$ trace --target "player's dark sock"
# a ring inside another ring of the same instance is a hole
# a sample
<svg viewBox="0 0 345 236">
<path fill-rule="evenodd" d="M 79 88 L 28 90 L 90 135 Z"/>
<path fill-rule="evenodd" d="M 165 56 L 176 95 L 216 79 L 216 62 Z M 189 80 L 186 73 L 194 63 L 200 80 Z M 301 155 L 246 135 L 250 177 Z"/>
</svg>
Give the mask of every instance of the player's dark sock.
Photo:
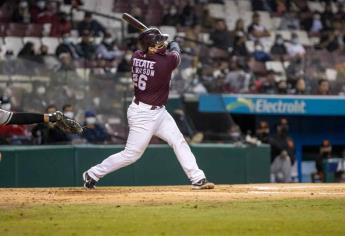
<svg viewBox="0 0 345 236">
<path fill-rule="evenodd" d="M 22 113 L 18 112 L 14 112 L 8 124 L 30 124 L 43 123 L 44 121 L 44 116 L 43 114 L 33 113 L 28 113 L 24 112 Z"/>
</svg>

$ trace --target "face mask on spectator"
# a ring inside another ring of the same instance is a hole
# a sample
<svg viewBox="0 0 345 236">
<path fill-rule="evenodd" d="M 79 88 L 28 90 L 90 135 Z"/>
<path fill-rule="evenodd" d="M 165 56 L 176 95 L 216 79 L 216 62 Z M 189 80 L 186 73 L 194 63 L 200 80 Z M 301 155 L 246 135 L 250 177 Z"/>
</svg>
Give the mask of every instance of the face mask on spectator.
<svg viewBox="0 0 345 236">
<path fill-rule="evenodd" d="M 45 5 L 45 1 L 38 1 L 37 3 L 37 7 L 40 9 L 44 9 L 46 4 Z"/>
<path fill-rule="evenodd" d="M 320 20 L 320 15 L 318 14 L 316 14 L 313 16 L 314 20 Z"/>
<path fill-rule="evenodd" d="M 177 12 L 176 8 L 171 8 L 170 11 L 170 15 L 175 15 Z"/>
<path fill-rule="evenodd" d="M 63 42 L 67 44 L 70 43 L 71 43 L 71 41 L 69 37 L 65 37 L 64 39 L 63 37 Z"/>
<path fill-rule="evenodd" d="M 105 38 L 104 41 L 105 43 L 110 44 L 111 44 L 113 40 L 111 39 L 113 38 Z"/>
<path fill-rule="evenodd" d="M 131 54 L 126 54 L 125 56 L 125 60 L 129 62 L 132 57 Z"/>
<path fill-rule="evenodd" d="M 64 112 L 64 116 L 66 116 L 68 118 L 73 119 L 74 117 L 74 112 L 70 111 L 66 111 L 68 112 Z"/>
<path fill-rule="evenodd" d="M 5 104 L 1 104 L 1 109 L 9 111 L 11 110 L 11 103 L 3 103 Z"/>
<path fill-rule="evenodd" d="M 22 1 L 19 3 L 19 7 L 22 8 L 27 8 L 28 6 L 28 2 L 24 1 Z"/>
<path fill-rule="evenodd" d="M 45 87 L 41 86 L 37 88 L 37 92 L 40 96 L 41 95 L 45 94 L 45 90 L 46 92 Z"/>
<path fill-rule="evenodd" d="M 86 124 L 91 125 L 95 124 L 96 122 L 96 117 L 87 117 L 86 120 Z"/>
</svg>

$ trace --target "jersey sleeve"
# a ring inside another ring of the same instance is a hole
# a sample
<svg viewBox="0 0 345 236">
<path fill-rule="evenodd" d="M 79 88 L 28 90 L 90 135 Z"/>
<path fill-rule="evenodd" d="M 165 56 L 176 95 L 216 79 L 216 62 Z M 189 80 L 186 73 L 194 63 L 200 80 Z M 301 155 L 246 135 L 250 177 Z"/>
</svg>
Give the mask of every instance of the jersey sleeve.
<svg viewBox="0 0 345 236">
<path fill-rule="evenodd" d="M 168 53 L 168 57 L 171 64 L 172 69 L 174 69 L 178 67 L 178 66 L 181 62 L 181 57 L 179 52 L 175 51 L 172 51 Z"/>
</svg>

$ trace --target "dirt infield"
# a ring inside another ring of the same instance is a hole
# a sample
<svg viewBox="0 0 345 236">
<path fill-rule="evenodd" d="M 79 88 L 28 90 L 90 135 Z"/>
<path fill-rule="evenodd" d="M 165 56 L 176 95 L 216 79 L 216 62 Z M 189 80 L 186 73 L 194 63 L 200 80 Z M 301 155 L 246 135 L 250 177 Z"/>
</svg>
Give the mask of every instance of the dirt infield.
<svg viewBox="0 0 345 236">
<path fill-rule="evenodd" d="M 286 199 L 302 198 L 311 199 L 334 198 L 345 198 L 345 184 L 253 184 L 249 185 L 218 185 L 215 190 L 192 191 L 189 186 L 165 186 L 133 187 L 100 187 L 95 190 L 85 190 L 81 188 L 44 188 L 0 189 L 0 206 L 4 207 L 9 206 L 39 204 L 107 204 L 112 203 L 121 205 L 124 204 L 132 205 L 141 204 L 165 204 L 195 202 L 218 202 L 242 200 L 263 200 Z"/>
</svg>

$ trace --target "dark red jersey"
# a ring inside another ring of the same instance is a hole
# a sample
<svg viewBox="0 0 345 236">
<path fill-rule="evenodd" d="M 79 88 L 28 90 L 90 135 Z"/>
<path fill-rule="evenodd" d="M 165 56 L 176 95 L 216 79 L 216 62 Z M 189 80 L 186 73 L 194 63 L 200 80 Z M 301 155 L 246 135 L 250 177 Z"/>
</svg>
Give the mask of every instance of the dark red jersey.
<svg viewBox="0 0 345 236">
<path fill-rule="evenodd" d="M 147 54 L 142 51 L 138 50 L 133 55 L 131 60 L 132 64 L 132 78 L 134 85 L 134 89 L 135 97 L 141 102 L 151 105 L 158 106 L 165 105 L 167 101 L 168 97 L 171 77 L 172 71 L 179 65 L 180 61 L 180 56 L 178 52 L 174 51 L 171 52 L 167 51 L 160 53 L 151 54 Z"/>
</svg>

